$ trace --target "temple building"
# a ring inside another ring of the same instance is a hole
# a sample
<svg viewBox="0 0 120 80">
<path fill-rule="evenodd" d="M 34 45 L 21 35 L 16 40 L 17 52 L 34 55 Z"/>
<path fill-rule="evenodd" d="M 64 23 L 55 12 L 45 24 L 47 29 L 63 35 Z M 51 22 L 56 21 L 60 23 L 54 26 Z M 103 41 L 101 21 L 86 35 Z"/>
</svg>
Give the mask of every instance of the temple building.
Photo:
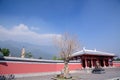
<svg viewBox="0 0 120 80">
<path fill-rule="evenodd" d="M 102 67 L 106 67 L 113 66 L 113 57 L 115 57 L 115 54 L 109 53 L 98 51 L 96 49 L 94 50 L 88 50 L 84 48 L 83 49 L 83 50 L 77 52 L 73 54 L 72 53 L 72 58 L 70 59 L 75 60 L 81 60 L 82 64 L 82 67 L 85 68 L 92 68 L 96 67 L 97 64 Z"/>
</svg>

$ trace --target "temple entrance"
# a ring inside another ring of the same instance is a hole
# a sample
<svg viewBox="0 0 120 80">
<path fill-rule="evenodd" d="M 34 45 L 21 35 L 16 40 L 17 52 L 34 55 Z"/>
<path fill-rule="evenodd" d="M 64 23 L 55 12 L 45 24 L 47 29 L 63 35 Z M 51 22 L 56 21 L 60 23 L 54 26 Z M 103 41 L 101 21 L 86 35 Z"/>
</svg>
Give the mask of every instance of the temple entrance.
<svg viewBox="0 0 120 80">
<path fill-rule="evenodd" d="M 96 65 L 96 59 L 93 59 L 93 67 L 97 66 Z"/>
<path fill-rule="evenodd" d="M 86 60 L 82 59 L 82 67 L 85 68 L 86 64 L 85 66 L 85 61 Z"/>
<path fill-rule="evenodd" d="M 113 60 L 112 62 L 114 56 L 115 58 L 115 55 L 113 54 L 99 51 L 95 50 L 97 49 L 93 50 L 88 50 L 84 48 L 83 49 L 83 50 L 77 52 L 73 54 L 72 53 L 71 60 L 74 60 L 74 58 L 77 60 L 81 59 L 83 69 L 84 68 L 94 68 L 98 65 L 102 67 L 106 67 L 113 66 Z"/>
<path fill-rule="evenodd" d="M 87 60 L 83 59 L 82 60 L 82 67 L 85 68 L 87 67 L 92 68 L 91 61 L 90 59 L 85 59 Z M 86 62 L 85 63 L 85 61 L 86 61 Z"/>
<path fill-rule="evenodd" d="M 106 67 L 107 66 L 109 66 L 108 61 L 109 60 L 105 60 Z"/>
<path fill-rule="evenodd" d="M 76 57 L 76 59 L 82 58 L 81 59 L 83 69 L 84 68 L 95 68 L 97 66 L 97 62 L 98 63 L 100 67 L 109 67 L 111 65 L 112 66 L 112 58 L 114 57 L 105 56 L 91 55 L 82 55 L 80 56 L 78 57 L 80 58 Z M 110 60 L 111 58 L 111 61 L 108 60 Z M 72 59 L 74 59 L 73 57 Z M 111 63 L 111 64 L 110 65 L 110 63 Z"/>
<path fill-rule="evenodd" d="M 104 67 L 103 59 L 101 59 L 100 62 L 100 66 L 103 67 Z"/>
<path fill-rule="evenodd" d="M 96 67 L 97 63 L 96 65 L 97 60 L 99 64 L 101 67 L 108 67 L 109 66 L 109 62 L 108 59 L 103 59 L 105 58 L 101 59 L 96 59 L 98 58 L 94 59 L 84 59 L 84 58 L 80 61 L 82 61 L 82 67 L 85 68 L 91 68 Z"/>
<path fill-rule="evenodd" d="M 91 68 L 96 66 L 96 63 L 97 59 L 86 59 L 86 61 L 83 57 L 82 62 L 82 67 L 85 68 Z M 99 59 L 98 61 L 100 66 L 103 67 L 108 67 L 109 66 L 109 62 L 107 58 L 106 60 L 104 59 Z"/>
<path fill-rule="evenodd" d="M 88 67 L 91 68 L 91 60 L 89 59 L 88 58 L 87 63 Z"/>
</svg>

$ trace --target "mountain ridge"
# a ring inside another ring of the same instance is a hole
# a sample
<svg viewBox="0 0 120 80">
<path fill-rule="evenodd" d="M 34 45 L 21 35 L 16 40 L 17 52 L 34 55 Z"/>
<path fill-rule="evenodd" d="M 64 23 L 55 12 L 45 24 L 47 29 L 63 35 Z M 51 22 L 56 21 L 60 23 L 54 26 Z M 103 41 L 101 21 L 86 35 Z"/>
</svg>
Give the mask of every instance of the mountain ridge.
<svg viewBox="0 0 120 80">
<path fill-rule="evenodd" d="M 19 42 L 10 40 L 5 40 L 7 41 L 0 41 L 0 48 L 8 48 L 10 51 L 10 55 L 16 57 L 20 57 L 21 55 L 21 51 L 23 47 L 25 48 L 26 52 L 31 52 L 34 58 L 38 58 L 41 57 L 45 59 L 52 59 L 53 56 L 58 54 L 55 53 L 57 53 L 57 49 L 52 45 L 37 45 L 23 42 Z"/>
</svg>

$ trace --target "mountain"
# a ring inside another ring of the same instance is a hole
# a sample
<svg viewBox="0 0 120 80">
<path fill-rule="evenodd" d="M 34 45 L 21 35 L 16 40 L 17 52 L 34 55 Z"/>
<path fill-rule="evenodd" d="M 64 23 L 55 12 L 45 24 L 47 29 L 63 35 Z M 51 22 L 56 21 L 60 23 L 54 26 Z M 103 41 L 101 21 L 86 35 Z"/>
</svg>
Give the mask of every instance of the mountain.
<svg viewBox="0 0 120 80">
<path fill-rule="evenodd" d="M 20 57 L 22 48 L 24 47 L 26 51 L 27 52 L 31 52 L 34 57 L 34 58 L 38 58 L 41 57 L 45 59 L 53 59 L 51 58 L 55 55 L 57 55 L 57 51 L 55 47 L 51 45 L 38 45 L 21 42 L 19 42 L 8 40 L 5 41 L 0 41 L 0 48 L 8 48 L 10 51 L 11 56 Z"/>
</svg>

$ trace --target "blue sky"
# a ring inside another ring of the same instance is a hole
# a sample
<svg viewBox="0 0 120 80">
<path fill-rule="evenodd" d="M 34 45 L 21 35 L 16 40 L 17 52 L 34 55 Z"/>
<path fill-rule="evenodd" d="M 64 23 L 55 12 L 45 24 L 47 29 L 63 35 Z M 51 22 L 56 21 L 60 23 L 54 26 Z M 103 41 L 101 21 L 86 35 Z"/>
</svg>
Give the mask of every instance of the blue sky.
<svg viewBox="0 0 120 80">
<path fill-rule="evenodd" d="M 58 37 L 62 34 L 66 32 L 68 33 L 77 35 L 79 40 L 80 40 L 81 47 L 85 46 L 88 49 L 92 49 L 96 48 L 96 49 L 101 51 L 112 52 L 117 54 L 120 55 L 120 1 L 118 0 L 0 0 L 0 40 L 13 40 L 20 41 L 32 43 L 35 42 L 35 44 L 50 43 L 50 40 L 51 36 L 58 36 Z M 37 38 L 35 37 L 39 37 L 39 39 Z"/>
</svg>

